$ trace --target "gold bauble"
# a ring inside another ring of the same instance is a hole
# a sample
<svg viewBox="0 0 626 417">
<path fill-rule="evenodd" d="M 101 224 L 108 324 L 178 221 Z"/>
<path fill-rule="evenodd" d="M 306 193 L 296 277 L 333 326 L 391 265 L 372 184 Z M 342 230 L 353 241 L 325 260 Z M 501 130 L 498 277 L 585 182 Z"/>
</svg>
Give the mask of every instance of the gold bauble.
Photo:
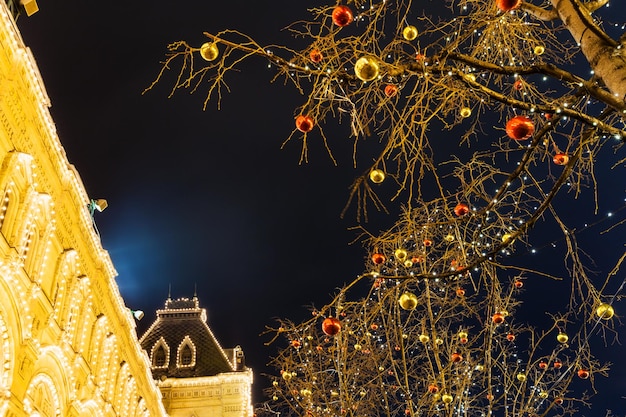
<svg viewBox="0 0 626 417">
<path fill-rule="evenodd" d="M 216 43 L 212 42 L 206 42 L 201 46 L 200 50 L 200 54 L 204 60 L 209 61 L 211 61 L 216 60 L 219 54 L 219 50 Z"/>
<path fill-rule="evenodd" d="M 404 266 L 407 268 L 411 268 L 413 266 L 413 262 L 411 260 L 408 260 L 404 261 Z"/>
<path fill-rule="evenodd" d="M 458 337 L 461 339 L 467 339 L 468 335 L 468 333 L 464 331 L 460 331 L 458 334 Z"/>
<path fill-rule="evenodd" d="M 479 364 L 475 366 L 475 370 L 479 372 L 482 372 L 484 369 L 484 365 L 480 364 Z"/>
<path fill-rule="evenodd" d="M 357 351 L 361 351 L 362 349 L 362 345 L 358 344 L 356 344 L 355 343 L 354 348 Z"/>
<path fill-rule="evenodd" d="M 429 336 L 428 336 L 424 334 L 420 334 L 419 337 L 419 341 L 422 343 L 427 343 L 429 340 Z"/>
<path fill-rule="evenodd" d="M 405 39 L 409 41 L 416 39 L 418 35 L 418 31 L 416 27 L 411 25 L 409 25 L 404 28 L 402 33 L 404 38 Z"/>
<path fill-rule="evenodd" d="M 539 397 L 543 399 L 547 398 L 548 397 L 548 393 L 546 391 L 542 391 L 539 393 Z"/>
<path fill-rule="evenodd" d="M 408 254 L 406 250 L 401 248 L 400 249 L 396 249 L 394 253 L 395 257 L 400 261 L 404 261 L 407 258 Z"/>
<path fill-rule="evenodd" d="M 417 307 L 418 301 L 418 297 L 414 294 L 409 292 L 405 292 L 400 296 L 398 301 L 401 308 L 405 310 L 413 310 Z"/>
<path fill-rule="evenodd" d="M 455 239 L 453 235 L 449 234 L 445 236 L 444 240 L 447 242 L 453 242 Z"/>
<path fill-rule="evenodd" d="M 452 402 L 453 400 L 453 396 L 449 394 L 443 394 L 441 397 L 442 402 L 446 404 L 448 404 Z"/>
<path fill-rule="evenodd" d="M 597 316 L 604 320 L 608 320 L 612 318 L 614 314 L 614 309 L 611 305 L 604 303 L 602 303 L 597 307 L 596 312 Z"/>
<path fill-rule="evenodd" d="M 377 78 L 379 74 L 379 64 L 375 58 L 366 57 L 362 57 L 357 60 L 354 68 L 356 77 L 365 82 L 371 81 Z"/>
<path fill-rule="evenodd" d="M 287 381 L 291 379 L 293 375 L 292 374 L 291 372 L 283 372 L 282 374 L 282 378 Z"/>
<path fill-rule="evenodd" d="M 468 107 L 464 107 L 460 109 L 460 114 L 462 118 L 466 118 L 470 117 L 472 112 L 470 108 Z"/>
<path fill-rule="evenodd" d="M 569 338 L 567 334 L 560 332 L 557 336 L 557 341 L 562 344 L 567 343 L 567 342 Z"/>
<path fill-rule="evenodd" d="M 518 381 L 523 382 L 526 380 L 526 375 L 522 373 L 518 373 L 517 376 Z"/>
<path fill-rule="evenodd" d="M 310 397 L 312 394 L 311 390 L 307 389 L 302 389 L 300 392 L 303 397 Z"/>
<path fill-rule="evenodd" d="M 385 174 L 382 170 L 378 169 L 374 169 L 370 172 L 369 176 L 370 180 L 374 183 L 378 184 L 383 182 L 385 178 Z"/>
<path fill-rule="evenodd" d="M 538 45 L 534 47 L 533 51 L 535 55 L 542 55 L 545 51 L 545 47 L 541 45 Z"/>
<path fill-rule="evenodd" d="M 503 243 L 508 243 L 510 241 L 511 237 L 511 235 L 507 233 L 507 234 L 502 235 L 502 237 L 501 239 Z"/>
<path fill-rule="evenodd" d="M 442 345 L 444 343 L 442 339 L 440 338 L 436 338 L 435 340 L 435 344 L 438 345 Z"/>
</svg>

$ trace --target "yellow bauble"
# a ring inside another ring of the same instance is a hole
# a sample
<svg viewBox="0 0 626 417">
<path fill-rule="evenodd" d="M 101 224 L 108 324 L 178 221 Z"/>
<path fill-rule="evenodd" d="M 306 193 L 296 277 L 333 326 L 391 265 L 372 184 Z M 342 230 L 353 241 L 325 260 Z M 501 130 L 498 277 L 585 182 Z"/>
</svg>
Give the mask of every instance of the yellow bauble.
<svg viewBox="0 0 626 417">
<path fill-rule="evenodd" d="M 445 402 L 443 403 L 448 404 L 452 402 L 453 400 L 453 396 L 448 394 L 443 394 L 441 397 L 442 402 Z"/>
<path fill-rule="evenodd" d="M 356 344 L 355 343 L 354 348 L 357 351 L 361 351 L 362 349 L 362 345 L 358 344 Z"/>
<path fill-rule="evenodd" d="M 375 183 L 378 184 L 383 182 L 385 178 L 385 174 L 382 170 L 378 169 L 374 169 L 370 172 L 369 176 L 370 180 Z"/>
<path fill-rule="evenodd" d="M 407 26 L 403 29 L 403 36 L 406 40 L 411 41 L 415 39 L 418 35 L 418 31 L 416 27 L 411 25 Z"/>
<path fill-rule="evenodd" d="M 479 372 L 482 372 L 484 370 L 484 366 L 481 364 L 479 364 L 475 366 L 475 370 Z"/>
<path fill-rule="evenodd" d="M 526 375 L 522 373 L 518 373 L 517 376 L 518 381 L 523 382 L 526 380 Z"/>
<path fill-rule="evenodd" d="M 472 112 L 471 113 L 471 109 L 468 107 L 463 107 L 462 109 L 461 107 L 460 113 L 461 117 L 466 118 L 470 117 Z"/>
<path fill-rule="evenodd" d="M 417 306 L 418 302 L 418 298 L 415 294 L 408 292 L 404 292 L 400 297 L 398 301 L 401 308 L 405 310 L 414 310 Z"/>
<path fill-rule="evenodd" d="M 614 309 L 611 305 L 604 303 L 602 303 L 597 307 L 596 312 L 597 316 L 604 320 L 607 320 L 612 318 L 614 314 Z"/>
<path fill-rule="evenodd" d="M 542 55 L 545 51 L 545 47 L 541 45 L 538 45 L 534 47 L 533 51 L 535 55 Z"/>
<path fill-rule="evenodd" d="M 419 337 L 419 341 L 422 343 L 427 343 L 429 340 L 429 336 L 425 335 L 426 334 L 421 334 Z"/>
<path fill-rule="evenodd" d="M 399 261 L 403 261 L 407 258 L 408 254 L 406 250 L 399 248 L 401 249 L 397 249 L 394 254 L 397 260 L 398 259 Z"/>
<path fill-rule="evenodd" d="M 312 394 L 311 390 L 307 389 L 302 389 L 300 392 L 302 396 L 306 397 L 310 397 Z"/>
<path fill-rule="evenodd" d="M 475 82 L 476 80 L 476 78 L 475 74 L 469 73 L 470 74 L 465 74 L 464 77 L 470 81 Z"/>
<path fill-rule="evenodd" d="M 510 241 L 511 237 L 511 235 L 507 233 L 507 234 L 502 235 L 502 237 L 501 239 L 503 243 L 508 243 Z"/>
<path fill-rule="evenodd" d="M 291 372 L 283 372 L 282 375 L 283 379 L 288 381 L 289 380 L 291 379 L 293 375 L 292 374 Z"/>
<path fill-rule="evenodd" d="M 557 341 L 560 343 L 567 343 L 567 342 L 569 338 L 567 334 L 563 333 L 559 333 L 557 336 Z"/>
<path fill-rule="evenodd" d="M 377 78 L 379 74 L 379 64 L 375 58 L 366 57 L 362 57 L 357 60 L 354 68 L 355 74 L 360 80 L 365 81 L 371 81 Z"/>
<path fill-rule="evenodd" d="M 442 345 L 444 343 L 442 339 L 440 338 L 436 338 L 435 340 L 435 344 L 438 345 Z"/>
<path fill-rule="evenodd" d="M 468 333 L 464 331 L 460 331 L 458 334 L 458 337 L 461 339 L 467 339 L 468 335 Z"/>
<path fill-rule="evenodd" d="M 455 238 L 454 237 L 453 235 L 449 234 L 445 236 L 444 240 L 447 242 L 453 242 Z"/>
<path fill-rule="evenodd" d="M 413 266 L 413 262 L 411 260 L 408 260 L 404 261 L 404 266 L 407 268 L 409 268 Z"/>
<path fill-rule="evenodd" d="M 548 397 L 548 393 L 546 391 L 542 391 L 539 393 L 539 397 L 543 399 L 547 398 Z"/>
<path fill-rule="evenodd" d="M 203 59 L 207 61 L 211 61 L 216 60 L 219 54 L 219 50 L 216 43 L 208 42 L 207 42 L 202 45 L 200 49 L 200 53 Z"/>
</svg>

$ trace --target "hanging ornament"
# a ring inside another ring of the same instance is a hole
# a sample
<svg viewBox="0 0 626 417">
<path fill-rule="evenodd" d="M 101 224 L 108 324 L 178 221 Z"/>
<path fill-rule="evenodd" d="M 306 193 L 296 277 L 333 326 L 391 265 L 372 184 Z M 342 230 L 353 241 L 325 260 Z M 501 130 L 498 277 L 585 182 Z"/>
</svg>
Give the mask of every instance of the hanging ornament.
<svg viewBox="0 0 626 417">
<path fill-rule="evenodd" d="M 449 394 L 443 394 L 441 397 L 442 402 L 446 404 L 448 404 L 452 402 L 453 400 L 453 396 Z"/>
<path fill-rule="evenodd" d="M 582 369 L 581 369 L 577 371 L 577 375 L 582 379 L 586 379 L 589 378 L 590 374 L 588 370 Z"/>
<path fill-rule="evenodd" d="M 559 397 L 557 397 L 556 399 L 555 397 L 554 403 L 558 405 L 561 405 L 563 403 L 563 399 Z"/>
<path fill-rule="evenodd" d="M 534 132 L 534 123 L 529 117 L 520 115 L 512 118 L 507 122 L 506 127 L 506 132 L 509 137 L 514 140 L 518 141 L 525 140 L 531 137 Z"/>
<path fill-rule="evenodd" d="M 297 349 L 301 347 L 301 342 L 299 340 L 295 339 L 294 341 L 293 339 L 291 343 L 292 347 L 293 347 Z"/>
<path fill-rule="evenodd" d="M 353 20 L 353 14 L 351 10 L 348 6 L 340 5 L 335 7 L 332 13 L 332 20 L 335 25 L 342 27 L 349 25 Z"/>
<path fill-rule="evenodd" d="M 341 324 L 339 320 L 337 318 L 333 317 L 327 317 L 322 323 L 322 330 L 326 335 L 333 336 L 339 333 L 341 329 Z"/>
<path fill-rule="evenodd" d="M 456 295 L 460 297 L 463 297 L 465 294 L 465 290 L 462 288 L 457 288 L 456 291 Z"/>
<path fill-rule="evenodd" d="M 318 63 L 322 61 L 323 59 L 323 54 L 317 49 L 312 49 L 309 55 L 310 59 L 313 63 Z"/>
<path fill-rule="evenodd" d="M 365 82 L 371 81 L 377 78 L 379 74 L 379 64 L 375 58 L 367 57 L 362 57 L 357 60 L 354 68 L 355 74 L 359 79 Z"/>
<path fill-rule="evenodd" d="M 464 203 L 460 203 L 455 206 L 454 211 L 455 214 L 460 217 L 464 216 L 469 213 L 470 210 L 468 205 Z"/>
<path fill-rule="evenodd" d="M 428 336 L 424 334 L 420 334 L 419 337 L 419 341 L 422 343 L 427 343 L 429 340 L 429 336 Z"/>
<path fill-rule="evenodd" d="M 539 368 L 542 369 L 542 370 L 547 368 L 548 364 L 544 361 L 540 361 L 538 365 Z"/>
<path fill-rule="evenodd" d="M 463 359 L 462 355 L 456 352 L 451 355 L 451 360 L 453 363 L 457 363 L 462 361 Z"/>
<path fill-rule="evenodd" d="M 461 331 L 458 333 L 459 341 L 462 344 L 466 344 L 468 341 L 468 333 L 464 331 Z"/>
<path fill-rule="evenodd" d="M 369 177 L 372 182 L 378 184 L 383 182 L 385 178 L 385 172 L 379 169 L 374 169 L 370 171 Z"/>
<path fill-rule="evenodd" d="M 404 261 L 404 266 L 407 268 L 411 268 L 413 266 L 413 262 L 412 261 L 407 259 L 407 260 Z"/>
<path fill-rule="evenodd" d="M 405 39 L 409 41 L 416 39 L 418 35 L 418 31 L 416 27 L 411 25 L 409 25 L 404 28 L 402 33 L 404 38 Z"/>
<path fill-rule="evenodd" d="M 375 253 L 374 255 L 373 253 L 371 260 L 372 258 L 373 263 L 378 265 L 382 264 L 386 261 L 386 257 L 383 254 L 379 253 Z"/>
<path fill-rule="evenodd" d="M 314 122 L 313 118 L 307 115 L 298 115 L 295 121 L 296 127 L 300 132 L 307 133 L 312 130 L 314 126 Z"/>
<path fill-rule="evenodd" d="M 202 43 L 200 50 L 200 54 L 203 59 L 207 61 L 213 61 L 217 58 L 219 54 L 219 50 L 216 43 L 212 42 L 207 42 L 203 44 Z"/>
<path fill-rule="evenodd" d="M 510 11 L 517 8 L 521 5 L 522 1 L 523 0 L 496 0 L 496 5 L 501 11 L 506 12 Z"/>
<path fill-rule="evenodd" d="M 602 319 L 604 320 L 608 320 L 612 318 L 614 314 L 614 309 L 611 305 L 604 303 L 602 303 L 597 307 L 596 312 L 597 316 Z"/>
<path fill-rule="evenodd" d="M 559 152 L 553 156 L 553 162 L 557 165 L 566 165 L 569 161 L 569 156 L 565 153 L 563 153 Z"/>
<path fill-rule="evenodd" d="M 497 312 L 492 316 L 492 320 L 494 324 L 500 324 L 504 322 L 505 318 L 505 317 L 502 313 L 498 312 Z"/>
<path fill-rule="evenodd" d="M 401 308 L 405 310 L 413 310 L 417 307 L 418 303 L 418 299 L 416 295 L 412 293 L 409 292 L 405 292 L 399 297 L 398 302 Z"/>
<path fill-rule="evenodd" d="M 519 380 L 517 381 L 524 382 L 526 379 L 526 375 L 523 373 L 518 373 L 516 377 Z"/>
<path fill-rule="evenodd" d="M 388 97 L 393 97 L 397 95 L 398 91 L 398 87 L 394 84 L 389 84 L 385 86 L 384 91 L 385 95 Z"/>
<path fill-rule="evenodd" d="M 511 333 L 508 333 L 506 337 L 508 341 L 512 342 L 513 341 L 515 340 L 515 335 Z"/>
<path fill-rule="evenodd" d="M 519 280 L 516 280 L 514 283 L 515 288 L 519 288 L 518 289 L 522 288 L 524 284 L 523 285 L 523 281 Z"/>
<path fill-rule="evenodd" d="M 566 344 L 569 339 L 568 335 L 562 332 L 560 332 L 557 336 L 557 340 L 559 343 Z"/>
<path fill-rule="evenodd" d="M 281 371 L 282 377 L 283 379 L 287 381 L 291 379 L 293 376 L 294 375 L 290 372 L 285 371 Z"/>
<path fill-rule="evenodd" d="M 511 235 L 507 233 L 507 234 L 502 235 L 502 242 L 504 243 L 508 243 L 510 241 L 511 237 Z"/>
<path fill-rule="evenodd" d="M 562 363 L 559 359 L 555 359 L 554 364 L 553 362 L 553 367 L 556 369 L 560 369 L 562 367 Z"/>
<path fill-rule="evenodd" d="M 541 45 L 538 45 L 533 48 L 533 53 L 538 56 L 543 54 L 545 51 L 545 47 Z"/>
<path fill-rule="evenodd" d="M 428 247 L 432 246 L 433 242 L 431 239 L 424 239 L 423 243 L 424 245 L 424 246 Z"/>
<path fill-rule="evenodd" d="M 523 81 L 521 79 L 517 79 L 514 83 L 513 85 L 515 90 L 522 90 L 523 86 Z"/>
<path fill-rule="evenodd" d="M 394 253 L 394 255 L 398 261 L 403 261 L 407 258 L 408 254 L 406 250 L 401 248 L 398 248 Z"/>
<path fill-rule="evenodd" d="M 462 118 L 466 118 L 470 117 L 472 112 L 470 108 L 468 107 L 462 107 L 460 111 L 460 115 Z"/>
<path fill-rule="evenodd" d="M 428 392 L 433 393 L 433 394 L 438 392 L 439 388 L 438 385 L 433 383 L 428 386 Z"/>
</svg>

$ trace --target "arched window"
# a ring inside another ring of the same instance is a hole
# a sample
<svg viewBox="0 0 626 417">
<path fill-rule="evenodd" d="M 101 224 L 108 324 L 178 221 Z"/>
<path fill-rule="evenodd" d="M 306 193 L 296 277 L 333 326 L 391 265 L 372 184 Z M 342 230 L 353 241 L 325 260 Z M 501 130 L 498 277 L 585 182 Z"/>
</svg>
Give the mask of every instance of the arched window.
<svg viewBox="0 0 626 417">
<path fill-rule="evenodd" d="M 181 365 L 186 366 L 187 366 L 191 365 L 192 361 L 192 351 L 190 346 L 189 345 L 185 345 L 181 351 L 180 357 Z"/>
<path fill-rule="evenodd" d="M 165 365 L 166 357 L 166 353 L 164 348 L 162 345 L 157 348 L 155 352 L 154 351 L 153 365 L 157 367 L 162 367 Z"/>
<path fill-rule="evenodd" d="M 177 367 L 191 367 L 195 366 L 196 358 L 196 350 L 195 346 L 189 336 L 187 334 L 179 346 L 178 348 Z"/>
<path fill-rule="evenodd" d="M 163 337 L 156 341 L 151 350 L 152 368 L 166 368 L 169 363 L 170 351 L 169 347 L 165 341 Z"/>
</svg>

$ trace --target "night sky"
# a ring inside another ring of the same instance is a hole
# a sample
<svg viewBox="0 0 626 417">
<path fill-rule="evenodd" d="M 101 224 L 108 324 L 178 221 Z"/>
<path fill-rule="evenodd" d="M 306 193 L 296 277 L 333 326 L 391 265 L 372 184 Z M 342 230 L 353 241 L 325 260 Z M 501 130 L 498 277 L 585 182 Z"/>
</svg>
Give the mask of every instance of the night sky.
<svg viewBox="0 0 626 417">
<path fill-rule="evenodd" d="M 182 39 L 198 46 L 205 41 L 203 31 L 215 32 L 229 28 L 247 33 L 263 44 L 292 42 L 289 34 L 281 30 L 293 21 L 310 17 L 302 1 L 253 2 L 241 0 L 222 2 L 102 2 L 53 0 L 38 0 L 40 11 L 31 17 L 21 16 L 17 21 L 25 42 L 33 51 L 52 103 L 51 112 L 70 163 L 75 165 L 91 198 L 106 198 L 110 207 L 94 217 L 103 243 L 118 272 L 117 282 L 128 308 L 145 310 L 146 316 L 138 325 L 139 336 L 154 319 L 154 310 L 163 307 L 170 285 L 172 298 L 193 296 L 195 287 L 202 306 L 208 310 L 209 325 L 224 348 L 242 345 L 248 364 L 256 372 L 255 391 L 267 385 L 261 374 L 276 347 L 263 345 L 269 339 L 259 336 L 267 325 L 274 325 L 276 316 L 298 321 L 309 315 L 307 306 L 326 304 L 335 290 L 363 271 L 364 250 L 353 242 L 354 211 L 340 218 L 353 178 L 369 165 L 352 167 L 352 144 L 346 123 L 332 130 L 334 154 L 339 165 L 334 167 L 321 142 L 311 137 L 309 164 L 299 165 L 300 147 L 297 140 L 280 149 L 293 128 L 294 110 L 305 101 L 293 87 L 269 83 L 275 73 L 264 60 L 252 58 L 227 79 L 232 92 L 223 96 L 220 111 L 215 100 L 203 111 L 204 93 L 190 95 L 183 91 L 170 99 L 167 79 L 146 94 L 141 93 L 156 77 L 168 43 Z M 603 278 L 624 248 L 623 228 L 615 230 L 610 238 L 599 233 L 603 225 L 615 224 L 624 218 L 624 178 L 607 171 L 621 156 L 608 146 L 599 176 L 600 207 L 596 216 L 590 199 L 576 202 L 568 195 L 559 203 L 577 229 L 600 222 L 579 235 L 591 243 L 584 246 L 597 262 L 593 266 Z M 626 394 L 625 348 L 615 344 L 605 350 L 615 364 L 606 392 L 615 398 Z M 548 264 L 555 259 L 553 236 L 539 230 L 534 241 L 538 250 L 531 262 Z M 380 223 L 369 222 L 373 232 L 395 219 L 382 216 Z M 604 407 L 626 411 L 626 399 Z M 534 303 L 549 303 L 549 297 L 537 297 Z M 263 400 L 257 391 L 254 402 Z"/>
</svg>

